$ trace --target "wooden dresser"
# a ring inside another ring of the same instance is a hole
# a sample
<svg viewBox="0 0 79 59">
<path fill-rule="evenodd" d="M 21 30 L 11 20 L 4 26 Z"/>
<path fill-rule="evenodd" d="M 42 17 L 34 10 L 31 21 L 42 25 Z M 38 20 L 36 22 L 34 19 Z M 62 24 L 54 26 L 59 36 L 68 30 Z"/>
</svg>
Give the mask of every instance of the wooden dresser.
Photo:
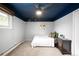
<svg viewBox="0 0 79 59">
<path fill-rule="evenodd" d="M 55 43 L 57 48 L 59 48 L 63 55 L 64 54 L 71 54 L 71 40 L 63 39 L 59 38 L 55 39 L 58 41 Z"/>
</svg>

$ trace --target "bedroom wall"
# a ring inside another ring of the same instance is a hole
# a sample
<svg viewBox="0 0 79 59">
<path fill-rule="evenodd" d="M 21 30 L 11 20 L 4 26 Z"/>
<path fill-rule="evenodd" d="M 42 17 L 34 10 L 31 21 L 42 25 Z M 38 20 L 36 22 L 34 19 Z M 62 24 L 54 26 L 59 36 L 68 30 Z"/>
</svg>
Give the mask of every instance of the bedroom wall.
<svg viewBox="0 0 79 59">
<path fill-rule="evenodd" d="M 73 13 L 71 13 L 59 19 L 54 22 L 55 27 L 54 30 L 60 34 L 63 34 L 65 37 L 66 38 L 70 40 L 72 40 L 72 27 L 73 17 Z"/>
<path fill-rule="evenodd" d="M 14 16 L 13 15 L 12 24 L 12 28 L 0 28 L 0 53 L 2 53 L 13 47 L 15 44 L 19 43 L 19 42 L 24 40 L 24 27 L 25 29 L 24 25 L 24 21 L 23 21 L 18 18 Z"/>
<path fill-rule="evenodd" d="M 74 29 L 74 26 L 73 21 L 74 23 L 73 18 L 73 12 L 61 18 L 54 22 L 55 27 L 54 30 L 55 31 L 59 33 L 59 34 L 63 34 L 65 37 L 66 38 L 72 41 L 71 46 L 71 51 L 72 55 L 75 55 L 75 50 L 74 52 L 75 48 L 75 41 L 73 33 Z"/>
<path fill-rule="evenodd" d="M 53 32 L 54 26 L 53 22 L 26 22 L 25 28 L 26 26 L 26 32 L 25 37 L 26 35 L 26 41 L 32 41 L 32 40 L 35 34 L 36 35 L 47 35 L 51 32 Z M 41 25 L 44 24 L 46 25 L 46 29 L 44 31 L 41 27 L 40 29 L 40 25 Z"/>
</svg>

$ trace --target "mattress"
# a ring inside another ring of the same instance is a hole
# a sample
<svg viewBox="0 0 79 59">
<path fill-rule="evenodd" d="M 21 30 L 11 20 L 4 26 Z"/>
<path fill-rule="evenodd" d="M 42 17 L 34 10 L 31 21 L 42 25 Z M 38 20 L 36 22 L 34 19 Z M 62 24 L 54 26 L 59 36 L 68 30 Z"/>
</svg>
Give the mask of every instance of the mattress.
<svg viewBox="0 0 79 59">
<path fill-rule="evenodd" d="M 53 38 L 46 36 L 34 36 L 34 37 L 31 44 L 33 46 L 31 47 L 40 46 L 49 46 L 54 47 L 54 38 Z"/>
</svg>

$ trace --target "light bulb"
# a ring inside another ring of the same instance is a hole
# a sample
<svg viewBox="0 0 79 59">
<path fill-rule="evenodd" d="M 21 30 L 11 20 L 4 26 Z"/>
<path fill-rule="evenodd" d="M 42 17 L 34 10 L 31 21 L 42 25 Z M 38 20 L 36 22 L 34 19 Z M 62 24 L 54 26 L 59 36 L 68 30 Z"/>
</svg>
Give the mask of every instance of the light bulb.
<svg viewBox="0 0 79 59">
<path fill-rule="evenodd" d="M 42 15 L 42 11 L 41 10 L 37 10 L 36 13 L 37 16 L 41 16 Z"/>
</svg>

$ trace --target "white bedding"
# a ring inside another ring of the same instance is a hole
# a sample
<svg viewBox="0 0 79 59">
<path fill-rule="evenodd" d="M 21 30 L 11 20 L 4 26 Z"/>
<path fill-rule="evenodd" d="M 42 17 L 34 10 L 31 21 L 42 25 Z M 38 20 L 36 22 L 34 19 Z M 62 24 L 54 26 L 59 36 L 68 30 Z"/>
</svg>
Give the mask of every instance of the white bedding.
<svg viewBox="0 0 79 59">
<path fill-rule="evenodd" d="M 54 47 L 54 38 L 51 38 L 47 36 L 34 36 L 34 37 L 31 44 L 33 46 L 31 47 L 40 46 L 49 46 Z"/>
</svg>

